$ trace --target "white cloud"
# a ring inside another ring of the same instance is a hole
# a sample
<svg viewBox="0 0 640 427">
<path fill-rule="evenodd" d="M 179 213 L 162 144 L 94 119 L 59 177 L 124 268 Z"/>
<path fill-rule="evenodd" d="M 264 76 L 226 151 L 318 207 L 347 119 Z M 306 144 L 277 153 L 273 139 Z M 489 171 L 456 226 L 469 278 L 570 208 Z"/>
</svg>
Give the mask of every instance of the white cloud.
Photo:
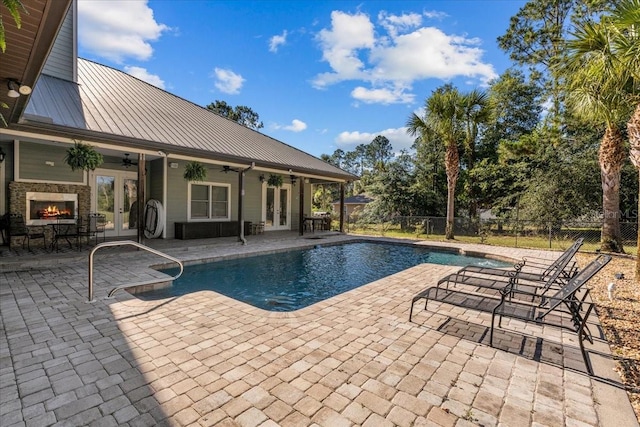
<svg viewBox="0 0 640 427">
<path fill-rule="evenodd" d="M 215 80 L 214 84 L 217 89 L 224 93 L 231 94 L 238 94 L 245 80 L 241 75 L 237 74 L 232 71 L 227 69 L 215 68 L 212 76 Z"/>
<path fill-rule="evenodd" d="M 399 128 L 391 128 L 374 132 L 368 132 L 350 131 L 341 132 L 335 140 L 338 147 L 346 151 L 350 151 L 360 144 L 369 144 L 379 135 L 385 136 L 389 141 L 395 153 L 398 153 L 402 150 L 409 150 L 413 144 L 414 140 L 414 137 L 409 136 L 406 131 L 407 127 L 401 127 Z"/>
<path fill-rule="evenodd" d="M 448 16 L 445 12 L 438 11 L 432 10 L 434 11 L 424 11 L 423 14 L 426 17 L 432 19 L 442 19 Z"/>
<path fill-rule="evenodd" d="M 377 29 L 364 13 L 349 14 L 333 10 L 331 28 L 321 30 L 316 36 L 323 53 L 323 60 L 327 62 L 332 71 L 318 74 L 312 82 L 314 87 L 322 89 L 339 82 L 356 81 L 361 83 L 350 94 L 360 102 L 385 104 L 398 103 L 412 103 L 416 97 L 411 91 L 414 82 L 432 78 L 448 81 L 456 77 L 466 77 L 477 83 L 485 84 L 497 76 L 493 66 L 482 61 L 483 51 L 480 47 L 481 39 L 449 34 L 437 28 L 422 26 L 422 15 L 414 13 L 395 15 L 379 12 Z M 422 12 L 428 18 L 446 16 L 436 12 Z"/>
<path fill-rule="evenodd" d="M 372 74 L 376 80 L 389 80 L 398 83 L 411 84 L 414 80 L 433 78 L 448 80 L 458 76 L 473 77 L 484 83 L 498 76 L 492 65 L 481 62 L 482 50 L 477 47 L 480 40 L 448 35 L 434 27 L 425 27 L 411 33 L 395 37 L 393 46 L 374 49 L 371 53 L 371 60 L 375 65 Z"/>
<path fill-rule="evenodd" d="M 314 86 L 321 88 L 340 81 L 350 79 L 360 79 L 365 77 L 363 70 L 364 64 L 357 54 L 360 49 L 373 48 L 375 43 L 374 26 L 366 15 L 359 13 L 351 15 L 338 11 L 333 11 L 331 15 L 332 19 L 332 30 L 322 29 L 317 36 L 323 51 L 323 59 L 328 62 L 334 73 L 325 73 L 318 76 L 313 82 Z"/>
<path fill-rule="evenodd" d="M 139 60 L 147 60 L 153 55 L 153 49 L 150 43 L 159 39 L 163 32 L 169 30 L 168 26 L 157 22 L 154 18 L 152 9 L 148 7 L 147 1 L 100 1 L 78 0 L 78 22 L 79 42 L 82 47 L 104 58 L 120 63 L 126 58 L 133 58 Z"/>
<path fill-rule="evenodd" d="M 272 127 L 275 129 L 280 129 L 289 131 L 294 132 L 299 132 L 303 131 L 307 129 L 307 125 L 306 123 L 302 121 L 297 119 L 293 119 L 291 124 L 289 125 L 284 125 L 274 124 Z"/>
<path fill-rule="evenodd" d="M 405 32 L 410 29 L 419 27 L 422 23 L 422 19 L 421 15 L 415 13 L 400 15 L 388 15 L 386 11 L 381 11 L 378 16 L 378 20 L 380 23 L 387 31 L 391 37 L 395 37 L 400 32 Z"/>
<path fill-rule="evenodd" d="M 159 76 L 154 74 L 150 74 L 145 68 L 134 66 L 125 66 L 124 70 L 126 73 L 131 75 L 152 85 L 165 90 L 165 84 L 163 80 Z"/>
<path fill-rule="evenodd" d="M 402 88 L 396 89 L 383 88 L 371 89 L 359 86 L 354 89 L 351 93 L 352 98 L 367 104 L 375 104 L 375 103 L 387 105 L 401 103 L 411 103 L 415 100 L 415 95 L 410 93 L 406 93 Z"/>
<path fill-rule="evenodd" d="M 270 38 L 269 47 L 269 51 L 274 53 L 278 51 L 279 46 L 286 44 L 287 36 L 287 32 L 285 29 L 282 34 L 283 35 L 277 35 L 273 36 Z"/>
</svg>

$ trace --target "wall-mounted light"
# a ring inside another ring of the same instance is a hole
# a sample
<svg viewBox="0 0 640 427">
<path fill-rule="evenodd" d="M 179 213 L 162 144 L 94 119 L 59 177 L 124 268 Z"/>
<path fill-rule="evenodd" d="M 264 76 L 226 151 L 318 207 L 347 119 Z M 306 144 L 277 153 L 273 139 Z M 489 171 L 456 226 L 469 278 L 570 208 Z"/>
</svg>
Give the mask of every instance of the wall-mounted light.
<svg viewBox="0 0 640 427">
<path fill-rule="evenodd" d="M 259 179 L 262 184 L 265 180 L 265 178 L 264 174 L 260 174 Z"/>
<path fill-rule="evenodd" d="M 17 98 L 21 95 L 29 95 L 32 91 L 31 87 L 24 85 L 13 79 L 8 79 L 7 85 L 8 89 L 7 96 L 11 98 Z"/>
<path fill-rule="evenodd" d="M 169 165 L 169 167 L 173 169 L 177 169 L 179 165 L 177 162 L 170 162 Z"/>
<path fill-rule="evenodd" d="M 294 185 L 296 184 L 297 178 L 295 175 L 290 175 L 291 184 Z"/>
<path fill-rule="evenodd" d="M 2 163 L 5 159 L 6 154 L 5 153 L 1 147 L 0 148 L 0 163 Z"/>
</svg>

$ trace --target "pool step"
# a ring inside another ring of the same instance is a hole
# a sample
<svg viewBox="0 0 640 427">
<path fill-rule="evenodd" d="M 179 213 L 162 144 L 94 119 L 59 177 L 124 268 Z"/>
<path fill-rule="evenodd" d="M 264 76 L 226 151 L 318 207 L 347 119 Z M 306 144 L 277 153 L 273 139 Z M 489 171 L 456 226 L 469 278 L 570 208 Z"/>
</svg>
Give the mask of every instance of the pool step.
<svg viewBox="0 0 640 427">
<path fill-rule="evenodd" d="M 169 280 L 162 278 L 164 279 L 154 279 L 146 281 L 129 284 L 118 286 L 114 288 L 108 292 L 108 297 L 112 297 L 117 291 L 121 289 L 125 290 L 131 294 L 135 295 L 140 293 L 152 291 L 169 287 L 173 285 L 173 280 Z"/>
</svg>

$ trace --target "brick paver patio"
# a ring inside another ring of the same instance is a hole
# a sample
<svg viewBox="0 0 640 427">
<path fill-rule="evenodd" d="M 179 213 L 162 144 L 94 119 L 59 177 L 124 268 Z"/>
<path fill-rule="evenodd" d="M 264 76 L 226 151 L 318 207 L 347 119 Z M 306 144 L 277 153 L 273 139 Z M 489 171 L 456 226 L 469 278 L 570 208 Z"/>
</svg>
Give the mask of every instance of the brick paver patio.
<svg viewBox="0 0 640 427">
<path fill-rule="evenodd" d="M 104 297 L 111 286 L 160 275 L 149 267 L 158 259 L 138 252 L 109 251 L 96 257 L 96 302 L 87 304 L 87 257 L 53 257 L 47 262 L 29 256 L 0 258 L 0 426 L 90 425 L 95 426 L 215 425 L 224 426 L 394 426 L 546 425 L 553 426 L 637 426 L 631 406 L 615 372 L 607 344 L 601 340 L 589 348 L 596 376 L 588 377 L 574 335 L 511 320 L 497 335 L 496 348 L 487 346 L 488 315 L 434 303 L 425 311 L 416 303 L 414 323 L 407 322 L 411 297 L 457 267 L 423 264 L 293 313 L 270 313 L 209 291 L 158 301 L 143 301 L 121 291 L 112 300 Z M 158 242 L 170 255 L 189 260 L 248 254 L 350 239 L 346 236 L 326 236 L 322 241 L 289 237 L 278 239 L 256 236 L 245 247 L 228 240 L 196 247 L 183 242 Z M 527 254 L 554 256 L 548 253 L 471 245 L 444 245 L 515 258 Z"/>
</svg>

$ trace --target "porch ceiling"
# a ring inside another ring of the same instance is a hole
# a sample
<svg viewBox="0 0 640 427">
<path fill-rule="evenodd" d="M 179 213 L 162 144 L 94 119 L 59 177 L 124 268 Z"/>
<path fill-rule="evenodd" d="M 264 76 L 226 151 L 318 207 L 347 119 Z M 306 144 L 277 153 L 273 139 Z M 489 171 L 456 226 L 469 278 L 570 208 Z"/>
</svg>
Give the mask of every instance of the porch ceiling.
<svg viewBox="0 0 640 427">
<path fill-rule="evenodd" d="M 7 47 L 5 52 L 0 54 L 0 102 L 7 104 L 9 109 L 2 108 L 1 112 L 9 124 L 17 122 L 27 103 L 29 96 L 21 96 L 17 98 L 8 98 L 7 93 L 7 84 L 9 79 L 14 79 L 33 88 L 38 77 L 72 0 L 22 0 L 25 10 L 21 11 L 22 26 L 19 30 L 7 10 L 3 10 L 3 22 Z"/>
</svg>

